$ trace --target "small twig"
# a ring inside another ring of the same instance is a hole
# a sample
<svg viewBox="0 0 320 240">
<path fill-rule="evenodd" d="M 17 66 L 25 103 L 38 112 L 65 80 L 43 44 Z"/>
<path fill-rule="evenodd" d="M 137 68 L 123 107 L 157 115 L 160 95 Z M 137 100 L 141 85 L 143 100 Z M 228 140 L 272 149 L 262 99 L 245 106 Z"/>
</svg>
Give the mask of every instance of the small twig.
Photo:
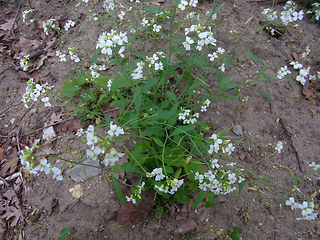
<svg viewBox="0 0 320 240">
<path fill-rule="evenodd" d="M 29 0 L 27 0 L 27 2 L 30 10 L 31 9 L 32 9 L 31 5 Z"/>
<path fill-rule="evenodd" d="M 302 172 L 300 173 L 304 173 L 304 171 L 302 169 L 301 163 L 298 151 L 296 149 L 293 142 L 293 137 L 291 137 L 291 145 L 293 149 L 295 152 L 296 157 L 298 164 L 299 170 Z"/>
<path fill-rule="evenodd" d="M 119 109 L 117 106 L 116 108 L 104 111 L 104 113 L 107 113 L 115 111 Z"/>
<path fill-rule="evenodd" d="M 13 37 L 14 39 L 15 37 L 14 33 L 13 29 L 14 31 L 14 26 L 17 21 L 20 11 L 21 5 L 21 4 L 20 2 L 15 18 L 13 24 L 10 31 L 11 31 L 11 33 Z"/>
</svg>

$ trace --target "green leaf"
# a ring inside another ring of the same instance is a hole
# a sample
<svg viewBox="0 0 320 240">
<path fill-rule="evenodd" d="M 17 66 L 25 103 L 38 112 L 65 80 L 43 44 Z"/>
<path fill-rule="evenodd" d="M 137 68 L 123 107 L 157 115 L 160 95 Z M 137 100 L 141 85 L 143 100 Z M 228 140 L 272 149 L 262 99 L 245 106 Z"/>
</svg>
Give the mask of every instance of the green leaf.
<svg viewBox="0 0 320 240">
<path fill-rule="evenodd" d="M 67 81 L 67 83 L 66 81 L 61 89 L 61 93 L 62 97 L 71 98 L 77 95 L 81 89 L 80 87 L 69 81 Z"/>
<path fill-rule="evenodd" d="M 164 207 L 160 205 L 157 205 L 154 210 L 155 211 L 155 215 L 158 217 L 160 217 L 164 212 Z"/>
<path fill-rule="evenodd" d="M 191 84 L 192 85 L 188 88 L 187 93 L 191 93 L 192 92 L 204 83 L 200 82 L 193 82 L 195 83 Z"/>
<path fill-rule="evenodd" d="M 126 201 L 125 197 L 124 197 L 119 184 L 116 179 L 115 179 L 113 175 L 112 176 L 112 180 L 114 189 L 117 196 L 121 203 L 126 204 Z"/>
<path fill-rule="evenodd" d="M 141 105 L 142 103 L 142 99 L 143 95 L 141 93 L 141 89 L 140 87 L 136 87 L 134 90 L 134 104 L 136 113 L 139 114 Z"/>
<path fill-rule="evenodd" d="M 69 239 L 65 236 L 67 235 L 72 231 L 66 228 L 63 228 L 60 233 L 60 240 L 67 240 Z"/>
<path fill-rule="evenodd" d="M 191 161 L 187 164 L 184 166 L 184 169 L 189 178 L 190 179 L 194 179 L 194 173 L 199 172 L 200 174 L 204 173 L 204 169 L 202 164 L 199 160 L 195 159 L 191 159 Z"/>
<path fill-rule="evenodd" d="M 187 191 L 185 189 L 181 188 L 174 194 L 174 196 L 178 202 L 183 204 L 188 202 L 191 197 L 188 193 L 187 195 Z"/>
<path fill-rule="evenodd" d="M 95 62 L 96 64 L 96 61 L 99 56 L 99 52 L 97 50 L 92 57 L 91 60 L 91 64 L 92 66 Z"/>
<path fill-rule="evenodd" d="M 197 208 L 198 205 L 203 201 L 205 197 L 207 192 L 203 191 L 197 196 L 197 198 L 195 200 L 193 206 L 192 204 L 192 208 L 195 208 L 193 209 Z"/>
<path fill-rule="evenodd" d="M 112 82 L 111 90 L 114 91 L 118 90 L 120 88 L 133 86 L 133 84 L 132 80 L 127 78 L 127 77 L 120 75 L 118 75 Z"/>
<path fill-rule="evenodd" d="M 245 184 L 245 181 L 244 181 L 240 183 L 238 183 L 239 191 L 239 195 L 240 193 L 243 188 Z"/>
<path fill-rule="evenodd" d="M 213 192 L 209 192 L 209 193 L 205 202 L 205 207 L 208 208 L 212 206 L 214 201 L 214 193 Z"/>
<path fill-rule="evenodd" d="M 216 71 L 216 76 L 218 80 L 219 84 L 219 93 L 223 93 L 226 92 L 226 91 L 237 87 L 239 84 L 235 82 L 229 80 L 229 78 L 223 74 L 221 74 L 223 73 L 219 70 Z"/>
<path fill-rule="evenodd" d="M 177 135 L 181 134 L 182 133 L 184 134 L 189 132 L 190 131 L 194 129 L 194 125 L 187 125 L 183 126 L 180 126 L 174 130 L 172 134 L 170 135 L 171 137 Z"/>
<path fill-rule="evenodd" d="M 108 81 L 111 79 L 109 77 L 100 75 L 99 77 L 94 79 L 94 83 L 97 85 L 102 87 L 108 90 L 109 89 L 108 85 Z"/>
<path fill-rule="evenodd" d="M 238 240 L 241 238 L 237 235 L 243 232 L 244 231 L 240 228 L 236 227 L 234 227 L 234 229 L 232 233 L 227 235 L 230 237 L 231 237 L 232 240 Z"/>
<path fill-rule="evenodd" d="M 163 147 L 164 145 L 160 139 L 154 137 L 152 138 L 155 143 L 160 147 Z"/>
<path fill-rule="evenodd" d="M 173 92 L 169 91 L 167 92 L 166 93 L 169 99 L 173 101 L 175 103 L 177 103 L 177 99 L 175 94 Z"/>
<path fill-rule="evenodd" d="M 141 52 L 133 52 L 132 54 L 138 57 L 142 58 L 146 58 L 147 55 L 145 53 Z"/>
</svg>

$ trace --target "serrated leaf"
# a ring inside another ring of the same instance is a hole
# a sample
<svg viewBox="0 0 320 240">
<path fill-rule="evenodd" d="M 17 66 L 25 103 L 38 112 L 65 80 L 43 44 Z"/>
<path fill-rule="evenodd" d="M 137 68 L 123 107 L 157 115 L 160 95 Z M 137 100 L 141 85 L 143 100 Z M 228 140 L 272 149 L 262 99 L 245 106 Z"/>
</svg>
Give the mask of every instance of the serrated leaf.
<svg viewBox="0 0 320 240">
<path fill-rule="evenodd" d="M 71 82 L 67 81 L 67 83 L 66 81 L 61 89 L 61 93 L 62 97 L 71 98 L 77 95 L 81 89 L 80 87 Z"/>
<path fill-rule="evenodd" d="M 106 89 L 109 89 L 108 85 L 108 81 L 111 79 L 109 77 L 100 75 L 99 77 L 94 79 L 94 83 L 99 86 L 100 86 Z"/>
<path fill-rule="evenodd" d="M 132 80 L 127 78 L 127 77 L 120 75 L 119 75 L 112 81 L 111 90 L 114 91 L 115 91 L 119 89 L 120 88 L 133 86 L 133 84 Z"/>
</svg>

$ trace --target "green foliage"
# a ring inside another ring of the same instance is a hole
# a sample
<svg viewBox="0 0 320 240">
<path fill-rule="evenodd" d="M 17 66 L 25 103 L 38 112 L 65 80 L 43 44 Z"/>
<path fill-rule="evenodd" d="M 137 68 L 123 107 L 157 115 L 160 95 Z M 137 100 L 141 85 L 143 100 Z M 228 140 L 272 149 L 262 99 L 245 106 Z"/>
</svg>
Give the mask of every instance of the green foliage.
<svg viewBox="0 0 320 240">
<path fill-rule="evenodd" d="M 99 48 L 91 58 L 91 65 L 102 62 L 110 66 L 107 72 L 100 71 L 99 77 L 94 77 L 92 72 L 87 74 L 80 66 L 80 75 L 71 77 L 63 86 L 61 90 L 61 96 L 75 105 L 74 111 L 82 121 L 99 119 L 104 127 L 109 125 L 111 121 L 124 128 L 126 133 L 124 139 L 129 140 L 132 146 L 122 143 L 129 161 L 122 163 L 117 163 L 111 166 L 111 171 L 124 171 L 132 174 L 140 179 L 139 184 L 145 181 L 145 186 L 140 188 L 131 186 L 133 190 L 131 197 L 137 204 L 140 200 L 142 191 L 153 189 L 157 193 L 155 199 L 157 203 L 154 213 L 159 216 L 164 212 L 164 204 L 174 201 L 181 203 L 186 203 L 191 199 L 195 198 L 193 208 L 197 207 L 201 202 L 205 200 L 205 207 L 212 207 L 216 195 L 210 187 L 202 186 L 198 175 L 205 176 L 213 173 L 225 190 L 230 190 L 228 174 L 232 172 L 224 170 L 222 166 L 212 167 L 212 158 L 220 158 L 230 142 L 220 134 L 221 149 L 212 156 L 208 156 L 209 147 L 214 144 L 214 140 L 207 138 L 211 126 L 199 119 L 200 110 L 207 107 L 219 98 L 232 98 L 241 86 L 240 82 L 230 81 L 231 77 L 222 68 L 221 64 L 229 69 L 234 67 L 234 58 L 226 53 L 214 62 L 210 62 L 208 58 L 209 46 L 203 46 L 203 52 L 195 50 L 195 45 L 191 46 L 191 51 L 187 52 L 183 44 L 186 40 L 185 34 L 179 31 L 182 25 L 176 18 L 178 0 L 175 5 L 166 11 L 157 8 L 149 7 L 145 8 L 146 14 L 145 18 L 152 24 L 142 28 L 140 32 L 130 37 L 125 45 L 126 49 L 125 57 L 120 58 L 115 47 L 112 54 L 106 62 L 103 54 L 99 53 Z M 148 49 L 144 52 L 134 44 L 135 38 L 142 42 L 148 40 L 156 44 L 158 40 L 165 42 L 166 53 L 162 53 L 159 49 Z M 122 203 L 127 203 L 122 191 L 118 182 L 112 174 L 113 186 L 117 196 Z M 161 22 L 168 23 L 171 31 L 152 32 L 152 26 Z M 109 136 L 103 139 L 99 137 L 98 143 L 102 143 L 112 151 L 113 137 Z M 105 112 L 106 107 L 117 107 L 118 115 L 110 119 Z M 264 65 L 263 61 L 253 54 L 249 46 L 245 43 L 249 53 L 245 56 Z M 208 26 L 203 26 L 202 21 L 198 31 L 208 31 L 213 24 L 207 22 Z M 223 7 L 223 3 L 218 6 L 214 6 L 210 14 L 215 14 Z M 257 78 L 264 77 L 264 68 Z M 134 75 L 140 71 L 144 74 L 138 77 Z M 154 18 L 149 18 L 155 14 L 161 14 Z M 162 173 L 152 173 L 161 169 Z M 195 38 L 199 33 L 192 33 Z M 244 184 L 240 184 L 240 192 Z M 156 68 L 155 62 L 160 65 Z M 261 94 L 267 95 L 261 90 Z"/>
<path fill-rule="evenodd" d="M 234 227 L 234 229 L 232 233 L 227 235 L 233 240 L 238 240 L 241 238 L 237 235 L 243 232 L 244 231 L 240 228 L 236 227 Z"/>
<path fill-rule="evenodd" d="M 71 231 L 69 229 L 65 228 L 63 228 L 60 233 L 60 240 L 68 240 L 67 236 Z"/>
</svg>

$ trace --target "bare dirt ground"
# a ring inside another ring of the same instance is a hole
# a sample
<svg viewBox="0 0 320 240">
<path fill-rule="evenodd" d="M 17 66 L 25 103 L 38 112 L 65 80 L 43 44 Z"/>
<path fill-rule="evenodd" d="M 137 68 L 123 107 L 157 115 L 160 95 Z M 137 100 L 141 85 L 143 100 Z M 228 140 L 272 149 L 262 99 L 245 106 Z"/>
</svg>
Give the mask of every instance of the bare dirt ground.
<svg viewBox="0 0 320 240">
<path fill-rule="evenodd" d="M 58 136 L 44 147 L 47 153 L 75 161 L 84 161 L 85 144 L 74 135 L 78 126 L 66 105 L 60 103 L 49 108 L 45 108 L 40 104 L 28 109 L 24 108 L 21 98 L 25 90 L 27 80 L 32 77 L 38 82 L 44 82 L 54 86 L 57 94 L 76 64 L 59 62 L 55 54 L 55 50 L 80 45 L 86 46 L 83 40 L 90 34 L 98 34 L 93 31 L 82 5 L 76 6 L 79 1 L 58 1 L 20 0 L 16 1 L 0 1 L 0 103 L 2 107 L 0 111 L 0 175 L 2 180 L 16 174 L 14 178 L 7 180 L 1 186 L 1 195 L 11 189 L 15 193 L 10 197 L 21 210 L 21 223 L 11 227 L 12 218 L 0 222 L 0 239 L 59 239 L 61 229 L 66 228 L 71 230 L 67 239 L 227 239 L 226 233 L 231 233 L 236 226 L 244 230 L 239 236 L 243 239 L 275 239 L 279 240 L 300 239 L 320 239 L 319 219 L 312 221 L 296 221 L 297 214 L 285 205 L 285 196 L 307 199 L 315 198 L 318 206 L 320 198 L 319 173 L 306 176 L 302 175 L 311 172 L 309 164 L 320 159 L 320 105 L 319 90 L 308 96 L 294 78 L 286 80 L 263 83 L 259 85 L 272 99 L 264 98 L 251 87 L 243 87 L 236 97 L 240 100 L 218 100 L 203 117 L 205 121 L 213 125 L 213 132 L 222 131 L 239 124 L 244 132 L 240 137 L 229 130 L 228 135 L 241 140 L 233 158 L 251 172 L 246 175 L 248 182 L 243 189 L 241 198 L 231 195 L 217 198 L 212 208 L 206 209 L 202 204 L 196 209 L 193 218 L 196 229 L 183 235 L 174 235 L 174 230 L 183 225 L 189 212 L 188 206 L 174 205 L 168 206 L 163 216 L 159 218 L 152 213 L 144 220 L 136 224 L 126 223 L 117 223 L 113 216 L 119 205 L 108 177 L 103 173 L 78 184 L 67 176 L 66 172 L 71 166 L 62 161 L 56 161 L 55 165 L 64 169 L 64 180 L 60 182 L 44 175 L 37 176 L 22 174 L 18 160 L 19 151 L 41 136 L 45 124 L 53 123 Z M 300 23 L 299 31 L 290 30 L 278 40 L 261 30 L 260 22 L 264 20 L 261 14 L 263 9 L 273 4 L 268 2 L 239 0 L 240 1 L 225 1 L 225 5 L 218 14 L 222 28 L 218 28 L 216 36 L 235 57 L 236 70 L 233 75 L 233 80 L 245 79 L 259 70 L 262 66 L 243 55 L 246 49 L 242 41 L 246 42 L 252 47 L 252 52 L 266 64 L 280 68 L 286 62 L 290 61 L 307 46 L 313 47 L 318 43 L 320 34 L 319 24 L 311 23 L 307 15 Z M 30 8 L 35 9 L 35 15 L 43 21 L 55 16 L 62 24 L 66 19 L 83 20 L 65 37 L 44 35 L 41 25 L 34 23 L 26 26 L 22 21 L 21 11 Z M 18 61 L 24 54 L 35 54 L 42 64 L 39 68 L 28 72 L 22 72 Z M 281 139 L 285 144 L 281 153 L 260 162 L 273 149 L 267 144 L 276 142 Z M 236 46 L 231 39 L 230 30 L 236 30 L 240 33 Z M 314 64 L 319 66 L 320 55 L 319 46 L 314 52 Z M 211 1 L 207 1 L 199 6 L 204 10 L 210 7 Z M 275 69 L 269 69 L 265 73 L 275 76 Z M 161 8 L 169 2 L 158 1 Z M 269 179 L 266 183 L 258 180 L 262 178 Z M 250 101 L 240 101 L 247 96 Z M 279 4 L 274 7 L 279 9 L 283 6 Z M 213 78 L 211 86 L 215 86 Z M 127 0 L 122 4 L 129 4 Z M 88 53 L 92 46 L 88 46 Z M 63 121 L 56 125 L 56 121 Z"/>
</svg>

